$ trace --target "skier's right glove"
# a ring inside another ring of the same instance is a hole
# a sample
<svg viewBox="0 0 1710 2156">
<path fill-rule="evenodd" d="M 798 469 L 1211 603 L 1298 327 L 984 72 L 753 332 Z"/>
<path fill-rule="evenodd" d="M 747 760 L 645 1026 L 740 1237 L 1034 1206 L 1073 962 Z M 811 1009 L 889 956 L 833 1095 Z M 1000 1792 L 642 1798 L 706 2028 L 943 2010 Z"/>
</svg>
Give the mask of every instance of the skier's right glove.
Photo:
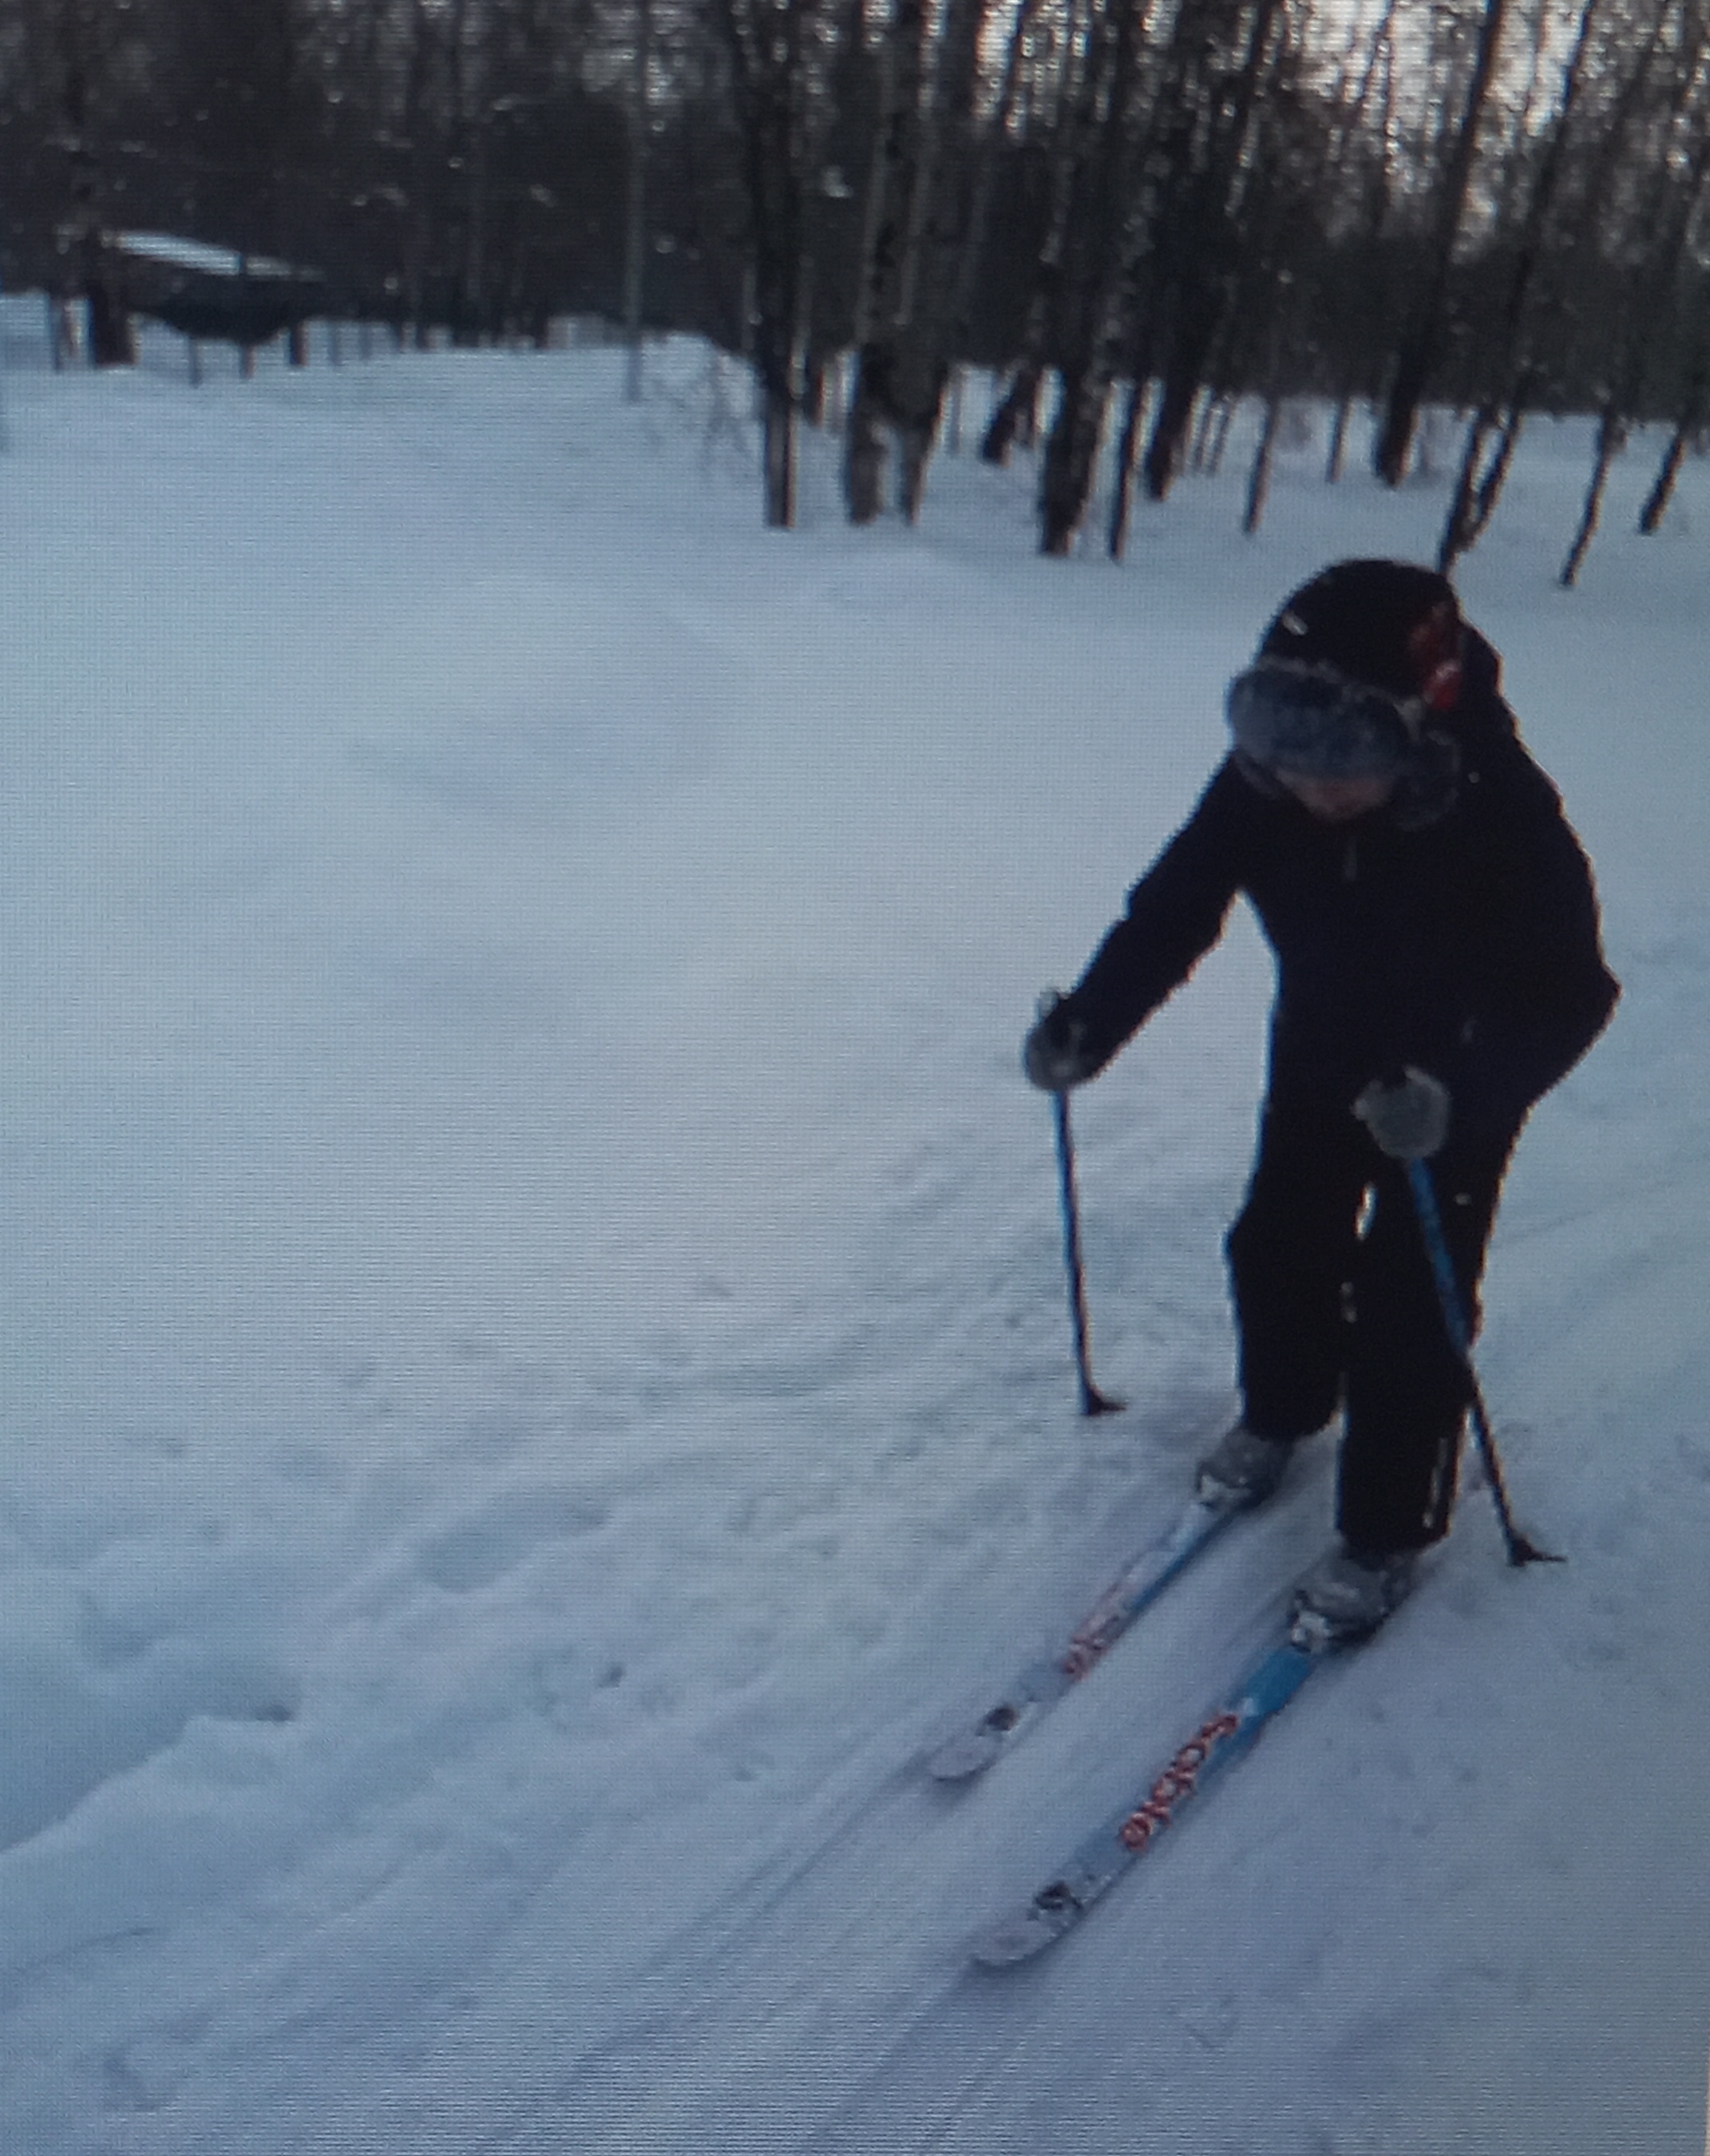
<svg viewBox="0 0 1710 2156">
<path fill-rule="evenodd" d="M 1441 1149 L 1448 1132 L 1451 1104 L 1449 1090 L 1435 1077 L 1410 1065 L 1400 1079 L 1388 1083 L 1375 1080 L 1363 1090 L 1353 1105 L 1353 1114 L 1365 1125 L 1375 1143 L 1389 1157 L 1405 1162 L 1430 1158 Z"/>
<path fill-rule="evenodd" d="M 1030 1082 L 1044 1091 L 1059 1094 L 1083 1083 L 1095 1074 L 1097 1065 L 1088 1050 L 1085 1022 L 1073 1015 L 1062 1000 L 1050 1001 L 1027 1037 L 1022 1050 L 1022 1067 Z"/>
</svg>

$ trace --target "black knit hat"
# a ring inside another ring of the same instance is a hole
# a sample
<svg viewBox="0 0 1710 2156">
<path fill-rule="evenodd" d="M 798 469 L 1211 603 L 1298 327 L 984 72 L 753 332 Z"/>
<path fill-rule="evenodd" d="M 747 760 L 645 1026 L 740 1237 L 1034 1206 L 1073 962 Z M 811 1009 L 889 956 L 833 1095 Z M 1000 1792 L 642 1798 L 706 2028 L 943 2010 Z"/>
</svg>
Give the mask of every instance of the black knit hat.
<svg viewBox="0 0 1710 2156">
<path fill-rule="evenodd" d="M 1268 628 L 1259 646 L 1259 655 L 1333 668 L 1349 680 L 1410 698 L 1421 689 L 1417 658 L 1410 649 L 1410 639 L 1441 608 L 1456 625 L 1461 619 L 1453 588 L 1444 576 L 1421 566 L 1387 559 L 1353 559 L 1333 564 L 1303 585 L 1288 599 Z"/>
</svg>

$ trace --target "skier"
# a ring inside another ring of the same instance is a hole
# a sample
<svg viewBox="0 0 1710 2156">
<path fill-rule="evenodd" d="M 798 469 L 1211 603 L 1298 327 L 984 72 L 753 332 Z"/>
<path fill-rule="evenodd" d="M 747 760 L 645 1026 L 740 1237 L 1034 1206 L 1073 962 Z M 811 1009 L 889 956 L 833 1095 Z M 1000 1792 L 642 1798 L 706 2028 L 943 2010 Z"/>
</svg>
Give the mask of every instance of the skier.
<svg viewBox="0 0 1710 2156">
<path fill-rule="evenodd" d="M 1187 821 L 1134 888 L 1075 988 L 1038 1019 L 1023 1049 L 1026 1075 L 1043 1091 L 1064 1091 L 1098 1075 L 1218 939 L 1236 892 L 1250 900 L 1277 959 L 1277 980 L 1257 1153 L 1244 1205 L 1226 1241 L 1239 1344 L 1240 1419 L 1199 1466 L 1198 1496 L 1226 1509 L 1257 1505 L 1276 1491 L 1298 1441 L 1344 1413 L 1334 1545 L 1297 1590 L 1322 1638 L 1353 1640 L 1375 1630 L 1408 1590 L 1419 1552 L 1446 1532 L 1471 1383 L 1447 1335 L 1408 1186 L 1408 1162 L 1429 1160 L 1470 1327 L 1504 1172 L 1528 1109 L 1574 1065 L 1605 1024 L 1620 991 L 1603 962 L 1592 875 L 1554 787 L 1526 752 L 1500 690 L 1497 654 L 1462 619 L 1451 584 L 1432 571 L 1391 560 L 1350 560 L 1329 567 L 1289 598 L 1226 699 L 1233 746 Z"/>
</svg>

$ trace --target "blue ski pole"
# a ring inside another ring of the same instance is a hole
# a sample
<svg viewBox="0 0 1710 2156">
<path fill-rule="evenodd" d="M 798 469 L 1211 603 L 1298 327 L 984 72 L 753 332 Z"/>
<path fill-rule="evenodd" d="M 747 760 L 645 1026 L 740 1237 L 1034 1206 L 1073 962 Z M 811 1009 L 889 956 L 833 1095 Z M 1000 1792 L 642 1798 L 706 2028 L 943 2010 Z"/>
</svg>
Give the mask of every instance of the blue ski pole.
<svg viewBox="0 0 1710 2156">
<path fill-rule="evenodd" d="M 1518 1568 L 1533 1562 L 1564 1562 L 1559 1556 L 1539 1548 L 1518 1529 L 1513 1520 L 1486 1409 L 1472 1362 L 1471 1329 L 1462 1302 L 1429 1167 L 1424 1158 L 1413 1158 L 1405 1163 L 1414 1203 L 1434 1278 L 1446 1332 L 1464 1368 L 1469 1389 L 1470 1409 L 1477 1444 L 1499 1519 L 1510 1564 Z"/>
</svg>

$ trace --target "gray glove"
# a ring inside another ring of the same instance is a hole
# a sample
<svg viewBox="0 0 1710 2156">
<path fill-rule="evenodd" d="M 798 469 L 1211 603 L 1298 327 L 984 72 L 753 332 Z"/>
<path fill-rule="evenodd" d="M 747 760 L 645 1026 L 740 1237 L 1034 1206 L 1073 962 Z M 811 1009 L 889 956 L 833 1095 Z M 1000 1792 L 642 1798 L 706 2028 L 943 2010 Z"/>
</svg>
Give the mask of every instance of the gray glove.
<svg viewBox="0 0 1710 2156">
<path fill-rule="evenodd" d="M 1390 1083 L 1374 1080 L 1364 1087 L 1353 1105 L 1353 1113 L 1368 1129 L 1375 1143 L 1389 1157 L 1403 1161 L 1428 1158 L 1440 1150 L 1448 1133 L 1451 1101 L 1448 1088 L 1431 1075 L 1409 1065 L 1400 1081 Z"/>
<path fill-rule="evenodd" d="M 1030 1082 L 1044 1091 L 1063 1093 L 1094 1075 L 1095 1064 L 1087 1050 L 1085 1023 L 1068 1014 L 1059 1000 L 1043 1004 L 1041 1015 L 1023 1044 L 1022 1066 Z"/>
</svg>

